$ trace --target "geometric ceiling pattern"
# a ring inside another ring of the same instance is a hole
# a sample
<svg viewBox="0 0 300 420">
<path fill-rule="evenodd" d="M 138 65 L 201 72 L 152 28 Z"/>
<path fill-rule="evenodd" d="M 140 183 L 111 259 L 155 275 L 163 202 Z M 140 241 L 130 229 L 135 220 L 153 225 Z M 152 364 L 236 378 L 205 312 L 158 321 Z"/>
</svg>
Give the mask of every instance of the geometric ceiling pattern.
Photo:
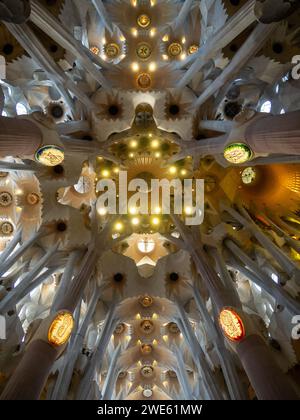
<svg viewBox="0 0 300 420">
<path fill-rule="evenodd" d="M 299 1 L 167 0 L 0 0 L 0 400 L 279 400 L 300 399 L 300 75 Z"/>
</svg>

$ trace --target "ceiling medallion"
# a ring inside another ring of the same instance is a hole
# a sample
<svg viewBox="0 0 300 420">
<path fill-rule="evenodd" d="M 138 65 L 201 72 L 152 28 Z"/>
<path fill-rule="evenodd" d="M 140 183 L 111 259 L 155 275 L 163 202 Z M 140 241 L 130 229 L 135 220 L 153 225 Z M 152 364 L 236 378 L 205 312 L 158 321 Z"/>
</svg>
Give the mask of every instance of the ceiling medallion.
<svg viewBox="0 0 300 420">
<path fill-rule="evenodd" d="M 38 194 L 34 193 L 29 193 L 28 195 L 27 193 L 26 200 L 29 205 L 35 205 L 39 203 L 40 199 Z"/>
<path fill-rule="evenodd" d="M 122 323 L 121 323 L 117 325 L 114 331 L 114 334 L 118 334 L 116 335 L 122 334 L 125 330 L 125 325 Z"/>
<path fill-rule="evenodd" d="M 147 28 L 151 23 L 151 18 L 146 14 L 142 14 L 137 17 L 137 24 L 142 28 Z"/>
<path fill-rule="evenodd" d="M 6 236 L 10 236 L 14 231 L 14 226 L 9 222 L 5 222 L 1 224 L 0 229 L 2 235 Z"/>
<path fill-rule="evenodd" d="M 180 43 L 174 42 L 175 43 L 171 43 L 168 48 L 168 52 L 169 56 L 173 57 L 177 57 L 182 54 L 182 47 Z"/>
<path fill-rule="evenodd" d="M 11 194 L 8 192 L 4 191 L 0 193 L 0 206 L 3 207 L 8 207 L 12 204 L 13 200 L 13 198 Z"/>
<path fill-rule="evenodd" d="M 191 55 L 195 54 L 199 49 L 199 46 L 195 44 L 191 45 L 188 49 L 188 54 Z"/>
<path fill-rule="evenodd" d="M 243 170 L 241 175 L 242 181 L 244 184 L 248 185 L 253 184 L 256 180 L 257 176 L 257 172 L 255 168 L 253 167 L 247 167 L 247 168 Z"/>
<path fill-rule="evenodd" d="M 56 166 L 60 164 L 64 161 L 64 152 L 60 147 L 53 145 L 47 145 L 40 148 L 39 148 L 35 154 L 35 159 L 40 163 L 46 166 Z"/>
<path fill-rule="evenodd" d="M 178 327 L 176 323 L 172 322 L 168 324 L 168 331 L 173 334 L 177 334 L 180 333 L 180 329 Z"/>
<path fill-rule="evenodd" d="M 139 43 L 136 50 L 137 56 L 141 59 L 146 60 L 151 56 L 152 50 L 151 46 L 147 43 L 144 42 L 140 43 Z"/>
<path fill-rule="evenodd" d="M 152 366 L 145 366 L 141 368 L 141 375 L 146 378 L 151 378 L 153 376 L 154 372 L 154 370 Z"/>
<path fill-rule="evenodd" d="M 234 164 L 240 164 L 244 163 L 248 161 L 253 157 L 253 153 L 250 147 L 247 145 L 243 143 L 235 143 L 228 145 L 224 150 L 224 156 L 227 161 Z"/>
<path fill-rule="evenodd" d="M 149 320 L 145 320 L 140 323 L 140 327 L 141 331 L 145 334 L 150 334 L 152 333 L 154 329 L 154 325 L 152 321 Z"/>
<path fill-rule="evenodd" d="M 147 344 L 142 344 L 141 347 L 141 352 L 143 355 L 147 355 L 151 354 L 153 349 L 151 345 Z"/>
<path fill-rule="evenodd" d="M 91 48 L 90 46 L 90 50 L 93 54 L 98 55 L 100 53 L 100 49 L 96 46 L 92 46 Z"/>
<path fill-rule="evenodd" d="M 140 88 L 143 89 L 147 89 L 151 87 L 152 81 L 152 80 L 149 74 L 145 73 L 141 73 L 138 77 L 137 79 L 137 83 Z"/>
<path fill-rule="evenodd" d="M 148 296 L 143 296 L 145 297 L 141 298 L 140 303 L 143 307 L 147 308 L 151 306 L 152 306 L 153 302 L 153 301 L 152 297 Z"/>
<path fill-rule="evenodd" d="M 237 312 L 230 308 L 224 308 L 221 312 L 219 316 L 219 322 L 224 334 L 229 340 L 234 341 L 238 341 L 242 340 L 245 336 L 245 330 L 243 322 Z"/>
<path fill-rule="evenodd" d="M 70 337 L 74 326 L 74 320 L 72 314 L 69 312 L 59 312 L 54 319 L 51 324 L 48 331 L 48 339 L 49 343 L 56 346 L 60 346 L 66 343 Z"/>
<path fill-rule="evenodd" d="M 105 44 L 104 51 L 105 53 L 108 58 L 113 59 L 119 56 L 120 52 L 120 48 L 118 44 L 114 43 L 110 43 L 106 45 Z"/>
</svg>

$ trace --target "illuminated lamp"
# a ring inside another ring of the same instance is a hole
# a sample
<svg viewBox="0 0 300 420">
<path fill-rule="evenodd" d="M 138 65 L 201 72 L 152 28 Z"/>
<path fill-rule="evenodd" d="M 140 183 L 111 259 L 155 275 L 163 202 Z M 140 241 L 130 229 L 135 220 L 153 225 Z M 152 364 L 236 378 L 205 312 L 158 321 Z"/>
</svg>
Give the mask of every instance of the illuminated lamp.
<svg viewBox="0 0 300 420">
<path fill-rule="evenodd" d="M 66 343 L 69 339 L 73 329 L 74 325 L 74 320 L 72 314 L 64 311 L 57 314 L 50 326 L 48 332 L 48 339 L 49 343 L 55 346 L 60 346 Z"/>
<path fill-rule="evenodd" d="M 228 145 L 224 150 L 224 156 L 227 161 L 234 164 L 240 164 L 244 163 L 248 161 L 253 157 L 253 153 L 250 147 L 247 145 L 243 143 L 235 143 Z"/>
<path fill-rule="evenodd" d="M 90 46 L 90 50 L 93 54 L 98 55 L 100 51 L 100 50 L 97 46 L 92 46 L 91 48 Z"/>
<path fill-rule="evenodd" d="M 143 391 L 143 395 L 145 398 L 149 398 L 152 397 L 153 393 L 154 392 L 150 389 L 144 389 Z"/>
<path fill-rule="evenodd" d="M 151 23 L 151 18 L 146 14 L 142 14 L 137 17 L 137 24 L 142 28 L 147 28 Z"/>
<path fill-rule="evenodd" d="M 219 319 L 219 323 L 224 334 L 230 341 L 238 342 L 245 337 L 245 330 L 243 322 L 237 312 L 230 308 L 225 308 L 220 312 Z"/>
<path fill-rule="evenodd" d="M 60 147 L 53 145 L 47 145 L 39 148 L 35 154 L 35 157 L 36 161 L 46 166 L 56 166 L 60 164 L 64 161 L 64 152 Z"/>
</svg>

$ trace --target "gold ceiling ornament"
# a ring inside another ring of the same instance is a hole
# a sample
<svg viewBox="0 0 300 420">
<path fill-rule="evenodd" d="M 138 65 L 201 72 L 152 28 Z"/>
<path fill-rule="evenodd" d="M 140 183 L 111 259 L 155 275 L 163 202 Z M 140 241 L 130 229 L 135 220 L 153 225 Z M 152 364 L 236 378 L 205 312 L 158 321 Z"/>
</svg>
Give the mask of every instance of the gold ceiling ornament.
<svg viewBox="0 0 300 420">
<path fill-rule="evenodd" d="M 35 193 L 28 193 L 26 197 L 26 200 L 29 205 L 35 205 L 39 203 L 40 199 L 39 195 Z"/>
<path fill-rule="evenodd" d="M 241 164 L 246 162 L 252 159 L 253 155 L 253 153 L 251 149 L 247 144 L 241 143 L 233 143 L 225 147 L 224 152 L 224 158 L 229 162 L 233 164 Z"/>
<path fill-rule="evenodd" d="M 13 199 L 12 195 L 8 192 L 6 191 L 2 191 L 0 194 L 0 206 L 3 207 L 8 207 L 12 204 L 13 200 Z"/>
<path fill-rule="evenodd" d="M 137 18 L 137 22 L 138 26 L 139 26 L 144 29 L 150 26 L 151 22 L 151 20 L 150 16 L 144 13 L 142 14 L 140 14 Z"/>
<path fill-rule="evenodd" d="M 223 308 L 219 316 L 219 323 L 224 334 L 229 340 L 237 342 L 241 340 L 245 337 L 245 328 L 242 320 L 236 311 L 231 308 Z"/>
<path fill-rule="evenodd" d="M 0 171 L 0 178 L 4 178 L 8 176 L 8 172 Z"/>
<path fill-rule="evenodd" d="M 150 320 L 145 320 L 140 323 L 140 328 L 143 333 L 149 335 L 154 331 L 154 325 L 152 321 Z"/>
<path fill-rule="evenodd" d="M 197 51 L 198 53 L 199 47 L 197 44 L 193 44 L 189 46 L 188 50 L 188 54 L 191 55 L 195 54 Z"/>
<path fill-rule="evenodd" d="M 138 75 L 137 79 L 137 83 L 139 87 L 139 88 L 144 89 L 148 89 L 150 88 L 152 84 L 152 80 L 150 75 L 147 73 L 142 73 Z"/>
<path fill-rule="evenodd" d="M 36 161 L 46 166 L 56 166 L 61 164 L 64 160 L 64 151 L 60 147 L 53 145 L 47 145 L 40 147 L 35 154 L 35 157 Z"/>
<path fill-rule="evenodd" d="M 109 43 L 105 45 L 104 50 L 105 53 L 108 58 L 113 59 L 119 56 L 120 54 L 120 48 L 118 44 L 114 43 Z"/>
<path fill-rule="evenodd" d="M 142 376 L 146 378 L 150 378 L 153 377 L 154 373 L 154 370 L 152 366 L 150 366 L 146 365 L 148 366 L 143 366 L 140 371 Z"/>
<path fill-rule="evenodd" d="M 142 344 L 140 349 L 142 354 L 144 355 L 148 355 L 151 354 L 153 349 L 151 345 L 147 344 Z"/>
<path fill-rule="evenodd" d="M 69 339 L 71 335 L 74 325 L 74 321 L 73 317 L 71 313 L 66 311 L 61 311 L 63 312 L 58 313 L 52 322 L 48 330 L 48 339 L 49 343 L 55 346 L 61 346 L 66 343 Z"/>
<path fill-rule="evenodd" d="M 242 171 L 241 176 L 243 184 L 247 185 L 254 184 L 257 178 L 257 170 L 253 167 L 247 167 Z"/>
<path fill-rule="evenodd" d="M 177 42 L 174 42 L 170 44 L 168 48 L 168 52 L 169 56 L 173 57 L 177 57 L 182 54 L 183 50 L 181 44 Z"/>
<path fill-rule="evenodd" d="M 143 60 L 147 60 L 151 55 L 152 53 L 152 49 L 151 45 L 145 42 L 142 42 L 138 44 L 136 51 L 137 56 L 141 59 Z"/>
<path fill-rule="evenodd" d="M 174 334 L 178 334 L 180 333 L 180 329 L 178 327 L 176 323 L 172 322 L 168 324 L 168 329 L 169 333 Z"/>
<path fill-rule="evenodd" d="M 90 49 L 91 52 L 96 55 L 99 55 L 100 51 L 99 47 L 95 46 L 91 46 Z"/>
<path fill-rule="evenodd" d="M 122 334 L 125 330 L 125 328 L 126 328 L 124 323 L 119 323 L 116 327 L 114 331 L 114 334 L 118 335 Z"/>
<path fill-rule="evenodd" d="M 0 231 L 3 236 L 8 236 L 12 235 L 14 231 L 14 227 L 12 223 L 8 222 L 2 222 L 0 226 Z"/>
<path fill-rule="evenodd" d="M 140 299 L 140 303 L 144 308 L 148 308 L 148 307 L 152 306 L 153 302 L 153 298 L 152 297 L 147 295 L 148 296 L 145 296 Z"/>
</svg>

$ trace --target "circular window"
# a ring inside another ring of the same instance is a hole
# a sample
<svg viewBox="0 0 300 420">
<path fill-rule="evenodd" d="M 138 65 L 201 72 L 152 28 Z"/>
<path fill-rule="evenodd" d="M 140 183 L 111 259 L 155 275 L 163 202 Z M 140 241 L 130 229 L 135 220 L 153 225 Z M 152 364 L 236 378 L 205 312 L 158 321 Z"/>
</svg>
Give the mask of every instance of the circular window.
<svg viewBox="0 0 300 420">
<path fill-rule="evenodd" d="M 138 242 L 138 247 L 139 251 L 145 254 L 148 254 L 154 251 L 155 247 L 155 241 L 152 239 L 143 239 Z"/>
<path fill-rule="evenodd" d="M 12 195 L 8 192 L 1 192 L 0 195 L 0 206 L 5 207 L 7 207 L 11 205 L 13 201 L 13 199 Z"/>
</svg>

